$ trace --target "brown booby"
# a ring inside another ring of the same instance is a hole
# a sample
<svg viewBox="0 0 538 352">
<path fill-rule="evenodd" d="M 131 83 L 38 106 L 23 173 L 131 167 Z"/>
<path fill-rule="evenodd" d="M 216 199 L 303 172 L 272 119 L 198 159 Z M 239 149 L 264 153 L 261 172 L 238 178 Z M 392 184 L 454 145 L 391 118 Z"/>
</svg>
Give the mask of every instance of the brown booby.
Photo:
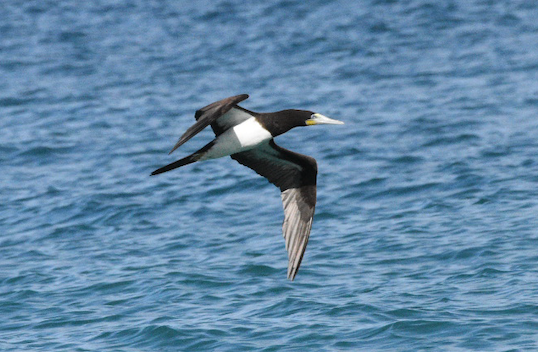
<svg viewBox="0 0 538 352">
<path fill-rule="evenodd" d="M 285 149 L 275 144 L 274 138 L 296 127 L 323 124 L 342 124 L 344 123 L 311 111 L 290 109 L 269 113 L 257 113 L 236 105 L 249 97 L 246 93 L 215 102 L 197 111 L 195 115 L 196 123 L 183 134 L 170 152 L 171 153 L 209 125 L 214 131 L 216 138 L 193 154 L 153 171 L 151 175 L 159 174 L 191 163 L 228 156 L 253 170 L 273 184 L 280 188 L 284 211 L 283 234 L 289 258 L 287 276 L 291 281 L 295 278 L 303 257 L 310 234 L 316 201 L 317 162 L 314 158 Z"/>
</svg>

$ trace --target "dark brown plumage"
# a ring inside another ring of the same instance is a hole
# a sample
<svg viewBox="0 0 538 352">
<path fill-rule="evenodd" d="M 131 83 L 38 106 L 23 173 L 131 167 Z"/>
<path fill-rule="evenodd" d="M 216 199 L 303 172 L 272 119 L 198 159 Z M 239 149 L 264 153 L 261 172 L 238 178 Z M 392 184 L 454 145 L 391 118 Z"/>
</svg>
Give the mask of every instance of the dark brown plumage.
<svg viewBox="0 0 538 352">
<path fill-rule="evenodd" d="M 319 124 L 342 124 L 342 122 L 330 119 L 320 114 L 304 110 L 287 110 L 271 113 L 259 113 L 250 111 L 236 105 L 249 97 L 245 94 L 224 99 L 211 104 L 197 111 L 195 115 L 196 123 L 183 134 L 171 151 L 170 154 L 210 124 L 216 136 L 214 140 L 193 154 L 156 170 L 151 175 L 156 175 L 191 163 L 229 155 L 241 164 L 250 168 L 276 186 L 280 188 L 285 216 L 283 224 L 283 233 L 289 258 L 288 267 L 288 279 L 294 280 L 302 260 L 310 234 L 316 202 L 317 163 L 313 158 L 282 148 L 275 144 L 273 138 L 295 127 Z"/>
</svg>

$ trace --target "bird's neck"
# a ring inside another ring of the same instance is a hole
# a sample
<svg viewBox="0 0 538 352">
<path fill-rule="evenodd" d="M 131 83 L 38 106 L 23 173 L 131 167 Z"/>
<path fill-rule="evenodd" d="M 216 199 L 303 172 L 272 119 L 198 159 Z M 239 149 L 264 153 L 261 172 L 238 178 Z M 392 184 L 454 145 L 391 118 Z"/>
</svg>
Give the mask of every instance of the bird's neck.
<svg viewBox="0 0 538 352">
<path fill-rule="evenodd" d="M 283 116 L 279 113 L 263 113 L 256 117 L 262 126 L 270 132 L 273 137 L 283 134 L 296 127 L 303 126 L 305 121 L 300 121 L 296 119 L 291 116 Z M 278 118 L 275 117 L 278 116 Z"/>
</svg>

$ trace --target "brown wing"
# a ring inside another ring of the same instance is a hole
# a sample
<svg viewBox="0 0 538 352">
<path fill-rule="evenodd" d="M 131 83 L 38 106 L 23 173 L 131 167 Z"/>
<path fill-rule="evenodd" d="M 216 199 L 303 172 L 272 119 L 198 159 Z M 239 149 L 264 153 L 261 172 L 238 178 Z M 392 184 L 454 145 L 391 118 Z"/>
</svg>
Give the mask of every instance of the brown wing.
<svg viewBox="0 0 538 352">
<path fill-rule="evenodd" d="M 213 103 L 197 111 L 195 115 L 197 122 L 189 128 L 186 131 L 179 139 L 178 141 L 172 149 L 169 154 L 171 153 L 205 128 L 214 122 L 229 111 L 240 102 L 248 98 L 248 94 L 243 94 L 224 99 Z"/>
<path fill-rule="evenodd" d="M 317 162 L 313 158 L 293 152 L 278 146 L 272 140 L 266 144 L 251 150 L 231 155 L 233 159 L 245 166 L 249 167 L 281 189 L 281 193 L 285 217 L 283 224 L 283 234 L 288 254 L 288 279 L 294 280 L 301 263 L 309 237 L 312 224 L 316 201 Z"/>
</svg>

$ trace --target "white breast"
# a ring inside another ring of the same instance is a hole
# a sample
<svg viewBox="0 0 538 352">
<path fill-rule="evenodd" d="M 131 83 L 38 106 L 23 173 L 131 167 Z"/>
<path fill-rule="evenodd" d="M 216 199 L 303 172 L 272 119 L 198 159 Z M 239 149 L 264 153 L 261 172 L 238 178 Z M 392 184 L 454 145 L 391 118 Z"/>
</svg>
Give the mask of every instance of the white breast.
<svg viewBox="0 0 538 352">
<path fill-rule="evenodd" d="M 233 130 L 243 148 L 250 148 L 255 146 L 262 142 L 266 141 L 272 138 L 272 135 L 265 129 L 261 125 L 255 118 L 251 118 L 246 121 L 234 127 Z"/>
<path fill-rule="evenodd" d="M 261 143 L 271 139 L 272 135 L 257 122 L 255 118 L 251 118 L 234 127 L 229 129 L 217 137 L 215 145 L 199 160 L 205 160 L 218 158 L 254 148 Z"/>
</svg>

